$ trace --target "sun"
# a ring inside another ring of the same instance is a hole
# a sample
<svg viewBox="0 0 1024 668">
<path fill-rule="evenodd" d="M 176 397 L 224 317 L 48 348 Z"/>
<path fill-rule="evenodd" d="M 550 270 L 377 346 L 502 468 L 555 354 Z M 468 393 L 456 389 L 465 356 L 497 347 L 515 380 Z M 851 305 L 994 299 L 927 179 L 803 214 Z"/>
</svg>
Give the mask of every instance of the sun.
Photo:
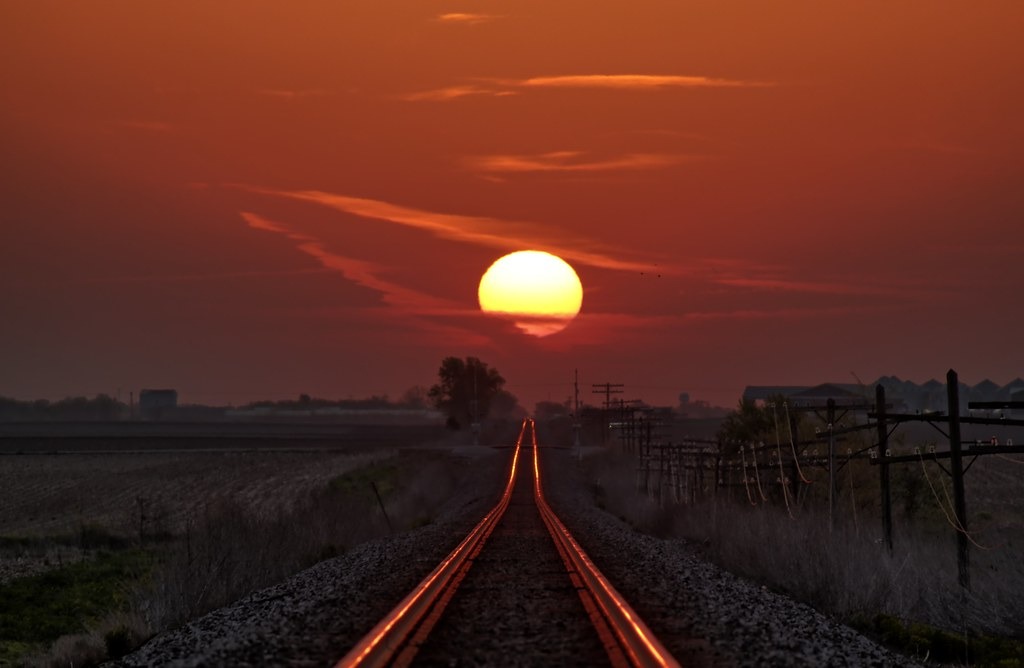
<svg viewBox="0 0 1024 668">
<path fill-rule="evenodd" d="M 582 304 L 583 290 L 581 282 L 574 269 L 565 260 L 544 251 L 524 250 L 506 255 L 494 262 L 482 276 L 478 290 L 479 303 L 483 312 L 511 319 L 525 333 L 540 337 L 556 333 L 564 329 L 578 314 Z"/>
</svg>

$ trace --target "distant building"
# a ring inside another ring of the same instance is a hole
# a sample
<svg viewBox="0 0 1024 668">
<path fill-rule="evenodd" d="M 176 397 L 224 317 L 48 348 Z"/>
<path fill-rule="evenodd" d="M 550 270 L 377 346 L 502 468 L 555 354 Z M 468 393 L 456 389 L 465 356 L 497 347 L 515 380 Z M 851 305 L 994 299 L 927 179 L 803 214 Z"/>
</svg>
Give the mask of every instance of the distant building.
<svg viewBox="0 0 1024 668">
<path fill-rule="evenodd" d="M 854 386 L 852 391 L 849 385 L 843 385 L 832 383 L 824 383 L 790 395 L 786 398 L 798 406 L 826 406 L 829 400 L 833 400 L 839 406 L 865 405 L 866 399 L 861 392 L 855 391 L 860 387 Z"/>
<path fill-rule="evenodd" d="M 1024 403 L 1024 388 L 1018 390 L 1014 390 L 1009 397 L 1009 401 Z M 1010 411 L 1009 416 L 1015 418 L 1024 418 L 1024 408 L 1017 408 Z"/>
<path fill-rule="evenodd" d="M 157 420 L 166 418 L 177 409 L 178 394 L 176 390 L 170 389 L 142 389 L 139 395 L 139 410 L 143 419 Z"/>
<path fill-rule="evenodd" d="M 861 410 L 870 402 L 865 398 L 862 387 L 857 385 L 833 383 L 824 383 L 813 387 L 803 386 L 748 386 L 745 390 L 743 396 L 744 401 L 752 402 L 756 405 L 763 406 L 780 398 L 790 407 L 815 408 L 825 408 L 831 399 L 837 407 L 856 407 Z"/>
<path fill-rule="evenodd" d="M 787 386 L 779 385 L 777 386 L 747 386 L 744 391 L 742 397 L 743 401 L 753 402 L 757 404 L 762 404 L 778 396 L 787 397 L 812 389 L 808 386 Z"/>
<path fill-rule="evenodd" d="M 827 383 L 813 387 L 803 386 L 748 386 L 743 393 L 743 399 L 761 405 L 780 395 L 793 405 L 815 406 L 824 404 L 830 397 L 839 405 L 853 403 L 873 403 L 875 398 L 874 387 L 881 384 L 885 390 L 890 412 L 898 413 L 903 412 L 945 412 L 948 408 L 948 397 L 946 384 L 932 379 L 920 385 L 891 376 L 884 376 L 867 386 L 842 383 Z M 988 378 L 971 387 L 961 382 L 958 387 L 961 414 L 966 414 L 969 401 L 1020 401 L 1024 396 L 1024 380 L 1017 378 L 1001 388 Z"/>
</svg>

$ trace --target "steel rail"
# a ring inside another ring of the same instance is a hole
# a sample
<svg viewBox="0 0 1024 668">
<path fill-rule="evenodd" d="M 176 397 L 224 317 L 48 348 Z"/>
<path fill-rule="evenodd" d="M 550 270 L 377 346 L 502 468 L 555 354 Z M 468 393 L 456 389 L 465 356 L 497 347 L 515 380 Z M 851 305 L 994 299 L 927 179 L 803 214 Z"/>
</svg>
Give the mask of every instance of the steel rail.
<svg viewBox="0 0 1024 668">
<path fill-rule="evenodd" d="M 539 455 L 535 429 L 532 435 L 535 500 L 544 521 L 573 580 L 582 601 L 597 631 L 614 666 L 654 667 L 658 666 L 679 667 L 679 663 L 666 649 L 632 608 L 594 564 L 549 506 L 543 496 L 539 466 Z"/>
<path fill-rule="evenodd" d="M 510 475 L 504 492 L 498 503 L 476 526 L 452 553 L 336 664 L 336 668 L 403 666 L 411 664 L 417 651 L 443 613 L 447 604 L 508 507 L 515 483 L 522 442 L 528 425 L 531 431 L 534 477 L 534 499 L 546 527 L 613 666 L 650 667 L 659 666 L 676 667 L 680 665 L 593 563 L 548 505 L 543 496 L 539 466 L 539 454 L 533 420 L 527 418 L 523 422 L 515 447 Z"/>
<path fill-rule="evenodd" d="M 510 475 L 504 492 L 498 503 L 474 528 L 460 544 L 409 594 L 336 664 L 336 668 L 373 667 L 391 665 L 408 665 L 415 654 L 417 642 L 422 642 L 436 623 L 465 573 L 508 507 L 515 481 L 522 440 L 528 423 L 524 420 L 515 448 Z"/>
</svg>

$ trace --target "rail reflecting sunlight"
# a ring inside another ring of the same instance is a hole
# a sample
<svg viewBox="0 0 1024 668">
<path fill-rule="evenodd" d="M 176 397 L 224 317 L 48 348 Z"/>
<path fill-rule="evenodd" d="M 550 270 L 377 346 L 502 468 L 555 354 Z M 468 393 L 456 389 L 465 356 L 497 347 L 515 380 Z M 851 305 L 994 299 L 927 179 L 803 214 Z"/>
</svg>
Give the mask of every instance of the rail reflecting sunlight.
<svg viewBox="0 0 1024 668">
<path fill-rule="evenodd" d="M 506 486 L 499 501 L 444 560 L 336 665 L 340 667 L 364 666 L 409 665 L 437 622 L 469 569 L 509 507 L 519 470 L 520 455 L 528 432 L 533 458 L 533 497 L 542 520 L 566 569 L 566 576 L 571 580 L 613 666 L 675 666 L 679 665 L 624 599 L 597 568 L 545 501 L 541 482 L 540 457 L 535 421 L 527 417 L 522 423 L 515 445 Z"/>
</svg>

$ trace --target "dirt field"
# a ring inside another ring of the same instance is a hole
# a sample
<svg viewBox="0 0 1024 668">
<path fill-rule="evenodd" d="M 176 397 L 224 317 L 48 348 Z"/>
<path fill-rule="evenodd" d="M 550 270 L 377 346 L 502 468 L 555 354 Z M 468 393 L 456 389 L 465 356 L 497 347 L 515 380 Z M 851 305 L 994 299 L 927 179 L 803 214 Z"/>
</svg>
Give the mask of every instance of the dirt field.
<svg viewBox="0 0 1024 668">
<path fill-rule="evenodd" d="M 25 454 L 0 457 L 0 537 L 46 537 L 78 533 L 84 525 L 96 525 L 115 534 L 129 536 L 138 535 L 140 517 L 154 529 L 179 532 L 184 518 L 201 511 L 203 506 L 227 497 L 258 513 L 283 509 L 306 492 L 351 469 L 394 454 L 394 448 L 382 448 L 351 453 L 318 451 L 227 451 L 78 454 Z"/>
</svg>

